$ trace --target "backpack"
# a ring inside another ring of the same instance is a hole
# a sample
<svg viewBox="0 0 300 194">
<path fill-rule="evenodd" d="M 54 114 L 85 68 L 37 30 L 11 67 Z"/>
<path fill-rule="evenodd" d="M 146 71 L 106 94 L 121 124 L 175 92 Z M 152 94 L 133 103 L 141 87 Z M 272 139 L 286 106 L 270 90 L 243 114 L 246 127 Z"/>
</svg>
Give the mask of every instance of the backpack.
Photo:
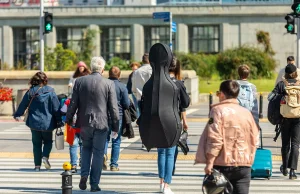
<svg viewBox="0 0 300 194">
<path fill-rule="evenodd" d="M 285 118 L 300 118 L 300 83 L 298 80 L 297 82 L 293 84 L 289 83 L 285 80 L 284 79 L 286 95 L 283 97 L 280 103 L 280 114 Z"/>
<path fill-rule="evenodd" d="M 281 122 L 283 118 L 281 114 L 280 113 L 280 102 L 283 96 L 284 95 L 280 94 L 274 89 L 268 96 L 269 103 L 268 104 L 268 111 L 267 113 L 268 119 L 271 124 L 276 125 L 281 124 Z"/>
<path fill-rule="evenodd" d="M 250 111 L 252 111 L 252 109 L 254 106 L 254 97 L 252 88 L 252 84 L 251 83 L 243 84 L 241 82 L 237 81 L 239 83 L 240 89 L 239 94 L 237 100 L 238 100 L 240 105 L 246 108 Z"/>
</svg>

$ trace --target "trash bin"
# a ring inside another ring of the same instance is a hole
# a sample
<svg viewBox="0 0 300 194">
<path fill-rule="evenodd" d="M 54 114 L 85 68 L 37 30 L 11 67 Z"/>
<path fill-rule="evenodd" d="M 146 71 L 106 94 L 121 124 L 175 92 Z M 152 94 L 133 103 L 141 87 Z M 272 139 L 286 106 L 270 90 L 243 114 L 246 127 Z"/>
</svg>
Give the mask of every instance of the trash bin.
<svg viewBox="0 0 300 194">
<path fill-rule="evenodd" d="M 17 104 L 16 108 L 18 108 L 19 104 L 20 104 L 23 97 L 28 90 L 29 89 L 20 89 L 18 90 L 17 91 L 17 97 L 16 101 L 17 99 L 17 103 L 16 106 Z"/>
</svg>

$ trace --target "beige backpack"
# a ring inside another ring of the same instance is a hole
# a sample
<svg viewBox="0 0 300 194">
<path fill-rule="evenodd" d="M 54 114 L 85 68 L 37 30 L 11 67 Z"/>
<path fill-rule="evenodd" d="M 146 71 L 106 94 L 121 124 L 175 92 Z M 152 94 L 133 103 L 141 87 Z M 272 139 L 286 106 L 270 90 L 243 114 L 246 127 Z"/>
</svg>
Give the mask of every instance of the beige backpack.
<svg viewBox="0 0 300 194">
<path fill-rule="evenodd" d="M 300 118 L 300 81 L 297 81 L 297 82 L 293 84 L 289 83 L 285 80 L 284 79 L 285 86 L 285 90 L 287 94 L 287 95 L 284 96 L 280 103 L 280 114 L 285 118 Z"/>
</svg>

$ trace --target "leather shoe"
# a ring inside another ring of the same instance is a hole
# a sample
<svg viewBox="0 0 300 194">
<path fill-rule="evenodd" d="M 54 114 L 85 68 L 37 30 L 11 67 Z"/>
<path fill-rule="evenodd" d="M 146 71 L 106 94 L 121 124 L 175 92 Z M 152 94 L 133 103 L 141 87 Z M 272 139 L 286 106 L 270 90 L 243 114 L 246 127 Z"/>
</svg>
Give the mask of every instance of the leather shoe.
<svg viewBox="0 0 300 194">
<path fill-rule="evenodd" d="M 87 184 L 87 177 L 83 176 L 84 177 L 81 177 L 79 185 L 79 188 L 82 190 L 86 190 L 87 186 L 86 182 Z"/>
<path fill-rule="evenodd" d="M 289 178 L 289 179 L 293 180 L 298 178 L 297 177 L 293 168 L 292 170 L 291 168 Z"/>
<path fill-rule="evenodd" d="M 286 167 L 284 170 L 283 165 L 281 165 L 280 168 L 280 172 L 285 176 L 289 175 L 288 174 L 288 171 Z"/>
<path fill-rule="evenodd" d="M 91 186 L 91 190 L 89 191 L 93 192 L 96 192 L 101 191 L 101 188 L 97 185 L 95 186 Z"/>
</svg>

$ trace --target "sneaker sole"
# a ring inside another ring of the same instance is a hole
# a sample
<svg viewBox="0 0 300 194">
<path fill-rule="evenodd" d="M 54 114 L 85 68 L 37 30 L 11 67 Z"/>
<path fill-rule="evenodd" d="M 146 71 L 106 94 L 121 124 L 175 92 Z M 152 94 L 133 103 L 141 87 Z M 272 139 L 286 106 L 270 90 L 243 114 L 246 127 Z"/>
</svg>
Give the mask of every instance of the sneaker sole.
<svg viewBox="0 0 300 194">
<path fill-rule="evenodd" d="M 49 169 L 47 170 L 51 169 L 51 164 L 50 166 L 47 162 L 43 161 L 43 163 L 46 169 Z"/>
</svg>

